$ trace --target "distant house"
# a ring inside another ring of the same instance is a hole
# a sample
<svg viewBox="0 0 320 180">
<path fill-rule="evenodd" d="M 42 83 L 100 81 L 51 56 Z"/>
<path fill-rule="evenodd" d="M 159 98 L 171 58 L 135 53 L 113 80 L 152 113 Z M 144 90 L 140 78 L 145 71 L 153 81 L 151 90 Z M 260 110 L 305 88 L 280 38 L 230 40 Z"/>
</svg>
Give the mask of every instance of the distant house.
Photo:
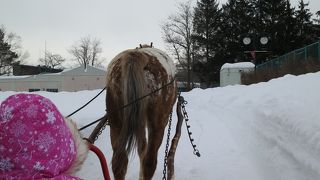
<svg viewBox="0 0 320 180">
<path fill-rule="evenodd" d="M 241 62 L 239 63 L 232 63 L 234 64 L 228 63 L 224 64 L 221 68 L 220 73 L 220 86 L 223 87 L 228 85 L 232 85 L 241 84 L 241 73 L 244 72 L 249 72 L 254 70 L 255 66 L 253 63 L 249 62 Z"/>
<path fill-rule="evenodd" d="M 28 92 L 37 91 L 47 91 L 52 92 L 69 91 L 73 92 L 74 91 L 86 90 L 101 89 L 105 87 L 106 79 L 106 71 L 95 67 L 89 66 L 85 67 L 81 66 L 76 68 L 72 69 L 65 70 L 61 72 L 57 73 L 48 73 L 35 75 L 13 76 L 0 76 L 0 91 L 30 91 Z"/>
</svg>

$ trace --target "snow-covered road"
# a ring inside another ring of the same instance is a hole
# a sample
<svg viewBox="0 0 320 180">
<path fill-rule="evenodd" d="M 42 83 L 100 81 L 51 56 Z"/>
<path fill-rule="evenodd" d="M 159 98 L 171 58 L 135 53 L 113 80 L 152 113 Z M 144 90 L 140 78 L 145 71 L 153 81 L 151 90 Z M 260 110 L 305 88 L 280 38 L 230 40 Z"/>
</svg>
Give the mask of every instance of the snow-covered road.
<svg viewBox="0 0 320 180">
<path fill-rule="evenodd" d="M 188 102 L 186 108 L 190 119 L 191 131 L 201 155 L 200 159 L 193 155 L 193 150 L 190 144 L 185 126 L 183 126 L 181 139 L 176 153 L 175 166 L 175 179 L 182 180 L 194 179 L 205 180 L 237 180 L 241 179 L 250 180 L 320 180 L 320 112 L 319 108 L 320 96 L 320 72 L 299 76 L 287 76 L 264 83 L 248 86 L 232 86 L 202 90 L 196 89 L 183 95 Z M 72 112 L 97 94 L 99 90 L 94 91 L 84 91 L 73 93 L 64 92 L 56 93 L 39 92 L 40 94 L 49 98 L 54 101 L 65 116 Z M 105 108 L 104 104 L 105 96 L 103 95 L 73 117 L 80 127 L 102 116 Z M 97 157 L 96 158 L 91 152 L 78 176 L 87 179 L 98 180 L 102 179 L 102 175 Z M 96 143 L 103 151 L 110 163 L 112 155 L 108 133 L 109 129 L 107 127 Z M 134 180 L 138 178 L 139 171 L 138 156 L 131 157 L 127 175 L 127 179 Z M 162 179 L 163 159 L 165 143 L 163 143 L 159 152 L 158 165 L 154 179 Z M 0 92 L 0 101 L 10 95 L 15 92 Z M 85 136 L 89 135 L 93 128 L 84 129 Z M 172 122 L 176 122 L 175 115 Z"/>
</svg>

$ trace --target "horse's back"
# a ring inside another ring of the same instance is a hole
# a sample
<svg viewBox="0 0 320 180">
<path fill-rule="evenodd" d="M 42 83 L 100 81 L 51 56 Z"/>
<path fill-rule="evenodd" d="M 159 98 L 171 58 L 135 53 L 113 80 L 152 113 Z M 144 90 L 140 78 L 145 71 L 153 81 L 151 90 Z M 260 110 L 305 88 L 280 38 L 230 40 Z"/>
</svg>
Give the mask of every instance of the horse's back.
<svg viewBox="0 0 320 180">
<path fill-rule="evenodd" d="M 170 78 L 174 78 L 176 69 L 175 70 L 175 66 L 171 58 L 164 52 L 158 49 L 154 48 L 141 48 L 137 50 L 140 51 L 149 55 L 156 58 L 161 65 L 165 70 Z"/>
<path fill-rule="evenodd" d="M 121 66 L 123 66 L 125 62 L 131 58 L 134 58 L 139 59 L 140 63 L 142 63 L 141 67 L 142 67 L 145 72 L 147 77 L 149 75 L 148 72 L 153 74 L 155 75 L 159 75 L 159 71 L 161 71 L 161 78 L 169 80 L 169 81 L 174 79 L 175 75 L 175 70 L 176 72 L 175 66 L 172 60 L 167 54 L 160 50 L 155 48 L 140 48 L 136 49 L 132 49 L 126 50 L 120 53 L 114 58 L 112 60 L 109 64 L 107 70 L 107 83 L 111 81 L 111 77 L 112 78 L 114 79 L 115 75 L 115 70 L 117 73 L 121 73 Z"/>
</svg>

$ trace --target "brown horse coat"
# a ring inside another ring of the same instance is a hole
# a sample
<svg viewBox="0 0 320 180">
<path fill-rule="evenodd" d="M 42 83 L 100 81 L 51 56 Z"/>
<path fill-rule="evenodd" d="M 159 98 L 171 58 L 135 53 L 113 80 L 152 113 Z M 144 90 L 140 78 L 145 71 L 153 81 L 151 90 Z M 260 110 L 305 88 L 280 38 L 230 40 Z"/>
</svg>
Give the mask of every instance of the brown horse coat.
<svg viewBox="0 0 320 180">
<path fill-rule="evenodd" d="M 175 67 L 172 60 L 163 52 L 154 48 L 138 48 L 124 51 L 115 57 L 109 65 L 107 72 L 107 96 L 106 103 L 110 125 L 110 134 L 113 151 L 112 164 L 113 173 L 116 180 L 121 180 L 125 178 L 128 161 L 128 156 L 132 150 L 136 147 L 140 158 L 140 179 L 151 179 L 156 168 L 158 150 L 161 144 L 170 113 L 175 102 L 177 93 L 176 84 L 174 80 L 175 72 Z M 150 95 L 136 102 L 136 100 L 150 93 Z M 121 108 L 127 104 L 132 104 L 124 108 Z"/>
</svg>

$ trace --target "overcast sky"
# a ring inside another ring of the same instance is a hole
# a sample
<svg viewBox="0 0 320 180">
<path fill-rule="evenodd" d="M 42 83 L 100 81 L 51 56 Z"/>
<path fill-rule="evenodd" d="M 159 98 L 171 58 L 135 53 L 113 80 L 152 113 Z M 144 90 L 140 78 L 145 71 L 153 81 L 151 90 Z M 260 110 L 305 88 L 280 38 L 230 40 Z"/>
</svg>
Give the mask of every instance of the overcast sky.
<svg viewBox="0 0 320 180">
<path fill-rule="evenodd" d="M 109 61 L 117 54 L 125 49 L 134 48 L 140 44 L 153 42 L 155 48 L 166 49 L 162 39 L 160 24 L 170 15 L 175 13 L 177 4 L 184 0 L 84 0 L 0 0 L 0 24 L 4 25 L 8 32 L 13 32 L 22 37 L 22 47 L 30 53 L 28 64 L 37 64 L 38 57 L 43 57 L 45 46 L 48 51 L 59 54 L 68 59 L 72 57 L 66 50 L 82 37 L 89 36 L 100 39 L 103 51 L 102 56 Z M 320 9 L 320 0 L 309 0 L 309 7 L 313 13 Z M 298 0 L 291 0 L 292 5 L 296 6 Z M 224 3 L 228 0 L 221 0 L 220 3 Z"/>
</svg>

